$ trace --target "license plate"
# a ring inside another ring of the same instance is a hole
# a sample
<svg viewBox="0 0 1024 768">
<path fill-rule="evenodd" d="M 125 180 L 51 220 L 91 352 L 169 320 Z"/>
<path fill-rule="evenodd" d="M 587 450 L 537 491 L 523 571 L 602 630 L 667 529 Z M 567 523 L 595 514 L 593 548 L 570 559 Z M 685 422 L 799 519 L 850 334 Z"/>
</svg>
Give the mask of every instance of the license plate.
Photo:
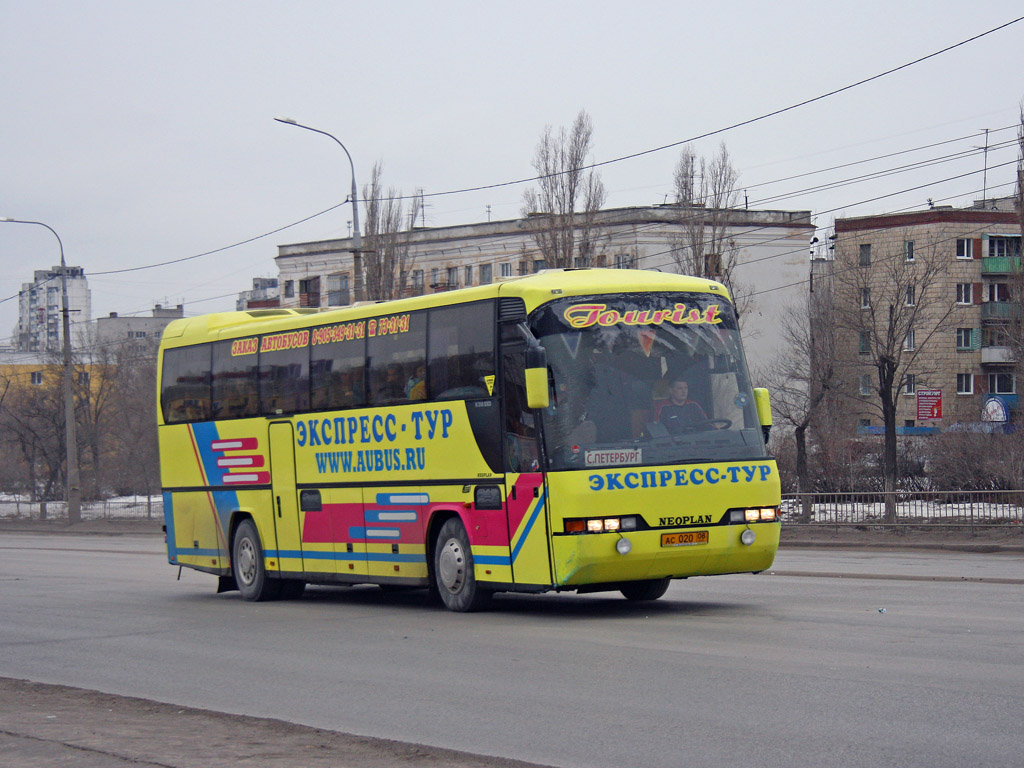
<svg viewBox="0 0 1024 768">
<path fill-rule="evenodd" d="M 709 532 L 705 530 L 703 531 L 692 531 L 673 533 L 663 533 L 661 536 L 661 547 L 703 545 L 709 543 Z"/>
</svg>

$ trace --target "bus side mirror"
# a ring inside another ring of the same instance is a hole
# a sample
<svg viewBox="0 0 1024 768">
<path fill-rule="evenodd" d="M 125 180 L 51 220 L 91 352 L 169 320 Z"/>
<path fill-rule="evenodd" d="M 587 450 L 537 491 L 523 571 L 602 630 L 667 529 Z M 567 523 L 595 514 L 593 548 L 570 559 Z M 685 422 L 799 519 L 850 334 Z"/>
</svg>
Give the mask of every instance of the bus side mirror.
<svg viewBox="0 0 1024 768">
<path fill-rule="evenodd" d="M 771 408 L 769 391 L 765 388 L 754 388 L 753 393 L 759 421 L 764 437 L 765 443 L 767 444 L 773 421 Z"/>
<path fill-rule="evenodd" d="M 549 394 L 546 352 L 542 346 L 531 346 L 526 349 L 525 362 L 525 375 L 527 406 L 532 409 L 546 409 L 549 405 Z"/>
</svg>

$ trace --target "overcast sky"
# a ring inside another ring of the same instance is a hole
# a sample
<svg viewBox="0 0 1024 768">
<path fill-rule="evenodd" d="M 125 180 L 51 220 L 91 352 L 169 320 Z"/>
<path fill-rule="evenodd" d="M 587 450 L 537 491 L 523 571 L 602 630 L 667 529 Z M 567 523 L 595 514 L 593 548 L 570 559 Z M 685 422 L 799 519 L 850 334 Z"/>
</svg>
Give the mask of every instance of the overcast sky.
<svg viewBox="0 0 1024 768">
<path fill-rule="evenodd" d="M 343 202 L 351 186 L 348 160 L 331 139 L 273 121 L 280 114 L 335 134 L 352 153 L 360 192 L 375 161 L 384 161 L 386 183 L 407 192 L 437 193 L 527 178 L 537 140 L 545 125 L 568 126 L 582 107 L 594 119 L 594 161 L 605 161 L 681 142 L 819 96 L 930 54 L 1023 16 L 1020 2 L 634 2 L 486 2 L 289 2 L 0 0 L 0 216 L 44 221 L 60 233 L 68 263 L 84 267 L 93 293 L 93 315 L 144 313 L 156 303 L 185 303 L 188 314 L 229 309 L 254 276 L 275 276 L 276 245 L 348 235 L 351 211 L 347 205 L 281 232 L 181 264 L 118 274 L 100 274 L 202 254 L 274 231 Z M 1024 93 L 1024 21 L 930 59 L 809 105 L 693 143 L 697 153 L 709 155 L 725 140 L 752 208 L 811 210 L 821 227 L 838 215 L 860 215 L 942 203 L 965 206 L 982 194 L 985 134 L 989 128 L 988 196 L 1010 194 L 1015 150 L 1010 143 Z M 60 263 L 55 239 L 42 227 L 0 225 L 0 339 L 5 344 L 18 315 L 15 295 L 34 270 Z M 669 202 L 677 146 L 602 167 L 610 207 Z M 427 198 L 427 225 L 470 223 L 519 215 L 524 186 Z M 958 153 L 969 154 L 909 171 L 825 190 L 798 191 Z M 893 153 L 899 155 L 796 179 L 783 179 Z"/>
</svg>

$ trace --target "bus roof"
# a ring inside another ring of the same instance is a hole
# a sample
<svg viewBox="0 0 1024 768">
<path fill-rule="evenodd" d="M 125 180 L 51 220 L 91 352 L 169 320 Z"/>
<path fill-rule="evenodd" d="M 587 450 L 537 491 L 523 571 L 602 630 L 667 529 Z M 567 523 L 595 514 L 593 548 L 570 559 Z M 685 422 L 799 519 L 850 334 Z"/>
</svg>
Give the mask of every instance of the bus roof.
<svg viewBox="0 0 1024 768">
<path fill-rule="evenodd" d="M 366 302 L 344 307 L 316 309 L 287 309 L 281 308 L 215 313 L 175 320 L 164 329 L 162 343 L 167 346 L 183 346 L 213 339 L 310 327 L 335 322 L 345 322 L 384 315 L 492 298 L 522 297 L 528 313 L 553 299 L 565 296 L 656 291 L 715 293 L 729 300 L 728 292 L 723 284 L 708 279 L 654 271 L 593 268 L 578 269 L 551 269 L 486 285 L 389 301 Z"/>
</svg>

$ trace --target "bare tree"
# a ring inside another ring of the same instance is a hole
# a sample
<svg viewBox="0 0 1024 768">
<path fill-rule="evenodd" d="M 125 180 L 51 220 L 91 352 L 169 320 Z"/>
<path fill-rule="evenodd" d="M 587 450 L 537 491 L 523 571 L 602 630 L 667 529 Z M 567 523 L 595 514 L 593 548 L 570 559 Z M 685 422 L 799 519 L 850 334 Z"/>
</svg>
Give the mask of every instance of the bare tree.
<svg viewBox="0 0 1024 768">
<path fill-rule="evenodd" d="M 790 320 L 784 332 L 786 351 L 775 363 L 772 368 L 760 375 L 772 393 L 772 403 L 776 416 L 776 428 L 791 429 L 795 443 L 795 468 L 798 492 L 808 493 L 813 487 L 808 464 L 808 432 L 827 403 L 835 401 L 841 382 L 832 292 L 824 286 L 817 291 L 809 292 L 805 303 L 792 308 L 787 314 Z"/>
<path fill-rule="evenodd" d="M 858 383 L 857 390 L 871 395 L 858 401 L 881 417 L 884 428 L 882 463 L 883 489 L 889 493 L 886 498 L 886 522 L 895 522 L 895 504 L 892 492 L 896 490 L 897 466 L 896 416 L 899 396 L 913 376 L 914 388 L 927 384 L 928 377 L 937 371 L 929 366 L 927 352 L 930 341 L 943 331 L 955 305 L 945 280 L 946 264 L 938 245 L 928 243 L 912 251 L 906 251 L 906 242 L 896 231 L 888 241 L 895 244 L 888 253 L 878 253 L 859 245 L 837 251 L 834 274 L 836 326 L 846 333 L 845 368 Z"/>
<path fill-rule="evenodd" d="M 674 172 L 674 189 L 683 233 L 671 243 L 673 260 L 681 273 L 717 280 L 725 284 L 733 296 L 738 311 L 741 315 L 747 300 L 740 298 L 744 291 L 737 279 L 736 272 L 739 250 L 734 240 L 728 236 L 728 225 L 731 210 L 735 209 L 738 198 L 737 184 L 739 175 L 732 163 L 726 145 L 722 143 L 716 156 L 710 159 L 698 157 L 690 144 L 683 148 Z"/>
<path fill-rule="evenodd" d="M 595 259 L 596 215 L 605 203 L 605 189 L 599 173 L 586 167 L 592 146 L 593 128 L 590 116 L 582 109 L 568 132 L 563 126 L 556 135 L 550 125 L 546 127 L 535 150 L 533 166 L 539 175 L 538 188 L 525 190 L 522 211 L 546 266 L 550 268 L 582 266 L 593 266 Z"/>
<path fill-rule="evenodd" d="M 373 167 L 370 184 L 363 188 L 366 216 L 362 266 L 365 273 L 366 300 L 388 300 L 402 297 L 405 293 L 413 261 L 408 236 L 419 213 L 422 197 L 417 195 L 412 198 L 409 213 L 404 212 L 401 192 L 393 187 L 383 192 L 383 165 L 379 160 Z"/>
</svg>

